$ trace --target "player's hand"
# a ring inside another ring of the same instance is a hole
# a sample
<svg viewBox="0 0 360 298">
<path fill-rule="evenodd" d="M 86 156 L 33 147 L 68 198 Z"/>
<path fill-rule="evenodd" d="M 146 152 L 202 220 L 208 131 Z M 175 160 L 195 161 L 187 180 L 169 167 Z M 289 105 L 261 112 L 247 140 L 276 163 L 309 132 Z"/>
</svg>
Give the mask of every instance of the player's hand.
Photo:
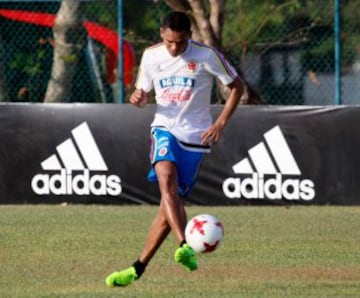
<svg viewBox="0 0 360 298">
<path fill-rule="evenodd" d="M 216 123 L 214 123 L 210 128 L 203 133 L 201 137 L 202 139 L 202 143 L 203 145 L 207 145 L 216 144 L 219 140 L 222 135 L 224 127 L 223 126 Z"/>
<path fill-rule="evenodd" d="M 148 97 L 146 92 L 141 89 L 135 89 L 130 98 L 130 103 L 138 107 L 142 107 L 146 105 L 148 101 Z"/>
</svg>

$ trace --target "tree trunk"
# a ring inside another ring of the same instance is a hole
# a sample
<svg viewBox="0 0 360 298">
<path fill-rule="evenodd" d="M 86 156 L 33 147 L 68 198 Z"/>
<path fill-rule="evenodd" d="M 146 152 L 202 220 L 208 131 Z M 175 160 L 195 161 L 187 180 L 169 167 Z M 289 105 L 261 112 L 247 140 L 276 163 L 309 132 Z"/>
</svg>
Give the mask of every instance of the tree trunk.
<svg viewBox="0 0 360 298">
<path fill-rule="evenodd" d="M 71 91 L 74 77 L 81 52 L 84 48 L 86 43 L 86 32 L 83 26 L 83 21 L 80 0 L 63 0 L 57 14 L 53 30 L 54 34 L 54 55 L 51 76 L 45 96 L 44 102 L 69 102 L 71 99 Z"/>
<path fill-rule="evenodd" d="M 0 36 L 0 102 L 10 101 L 9 96 L 7 90 L 7 88 L 5 78 L 5 63 L 4 59 L 5 51 L 3 45 L 3 41 L 1 35 Z"/>
<path fill-rule="evenodd" d="M 222 33 L 224 21 L 225 9 L 225 0 L 209 0 L 211 7 L 209 20 L 214 33 L 214 37 L 216 40 L 219 47 L 220 49 L 222 45 L 222 43 L 221 45 L 222 39 Z"/>
<path fill-rule="evenodd" d="M 195 20 L 201 36 L 204 43 L 205 44 L 219 49 L 219 45 L 215 37 L 215 35 L 213 29 L 207 16 L 206 9 L 202 0 L 188 0 L 190 6 L 192 10 L 192 16 L 193 16 Z"/>
</svg>

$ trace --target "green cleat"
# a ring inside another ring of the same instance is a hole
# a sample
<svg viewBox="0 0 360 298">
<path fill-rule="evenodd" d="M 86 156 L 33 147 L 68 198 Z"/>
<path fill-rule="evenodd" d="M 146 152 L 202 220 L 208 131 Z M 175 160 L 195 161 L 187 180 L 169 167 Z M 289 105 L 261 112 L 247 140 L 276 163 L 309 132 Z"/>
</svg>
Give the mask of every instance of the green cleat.
<svg viewBox="0 0 360 298">
<path fill-rule="evenodd" d="M 135 268 L 132 266 L 122 271 L 117 272 L 113 272 L 113 273 L 107 276 L 105 281 L 106 285 L 110 287 L 119 286 L 127 286 L 129 285 L 138 278 Z"/>
<path fill-rule="evenodd" d="M 175 262 L 179 263 L 183 265 L 187 271 L 193 271 L 197 269 L 198 268 L 197 263 L 197 262 L 194 250 L 187 244 L 183 244 L 182 246 L 178 248 L 175 252 Z"/>
</svg>

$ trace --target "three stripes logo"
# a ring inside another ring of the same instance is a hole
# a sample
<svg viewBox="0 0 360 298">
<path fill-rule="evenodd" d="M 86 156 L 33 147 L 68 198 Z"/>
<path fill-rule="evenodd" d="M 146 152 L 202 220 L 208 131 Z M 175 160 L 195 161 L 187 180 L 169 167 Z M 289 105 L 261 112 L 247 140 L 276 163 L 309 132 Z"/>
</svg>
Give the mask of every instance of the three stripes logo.
<svg viewBox="0 0 360 298">
<path fill-rule="evenodd" d="M 235 177 L 229 177 L 224 181 L 222 186 L 224 194 L 231 199 L 241 198 L 250 199 L 272 199 L 303 200 L 307 201 L 312 200 L 315 196 L 314 184 L 312 180 L 308 179 L 300 180 L 301 172 L 285 139 L 279 126 L 275 126 L 264 134 L 265 143 L 261 142 L 248 150 L 249 158 L 244 158 L 232 167 L 234 173 L 238 175 L 245 176 L 245 178 Z"/>
<path fill-rule="evenodd" d="M 52 174 L 36 174 L 31 181 L 31 185 L 34 192 L 39 195 L 47 195 L 51 194 L 60 195 L 71 195 L 75 194 L 80 195 L 107 195 L 116 196 L 120 194 L 122 190 L 120 177 L 116 175 L 106 175 L 108 168 L 95 141 L 87 123 L 84 122 L 72 130 L 72 138 L 69 138 L 56 147 L 56 152 L 40 163 L 43 170 Z M 90 172 L 97 172 L 90 176 Z"/>
</svg>

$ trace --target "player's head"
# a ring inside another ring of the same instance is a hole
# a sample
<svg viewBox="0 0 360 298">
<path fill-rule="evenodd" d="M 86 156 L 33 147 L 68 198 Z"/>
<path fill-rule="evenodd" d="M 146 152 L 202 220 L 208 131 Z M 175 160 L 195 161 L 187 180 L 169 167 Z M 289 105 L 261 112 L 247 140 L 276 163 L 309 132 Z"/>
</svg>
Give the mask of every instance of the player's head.
<svg viewBox="0 0 360 298">
<path fill-rule="evenodd" d="M 185 13 L 181 12 L 175 11 L 166 16 L 163 21 L 162 25 L 160 29 L 160 34 L 167 49 L 171 56 L 177 56 L 184 52 L 187 46 L 187 42 L 191 35 L 191 23 L 189 17 Z"/>
<path fill-rule="evenodd" d="M 190 20 L 186 13 L 181 12 L 177 11 L 174 11 L 166 16 L 163 21 L 162 26 L 162 28 L 168 28 L 172 30 L 173 31 L 190 33 L 191 31 L 191 25 Z"/>
</svg>

